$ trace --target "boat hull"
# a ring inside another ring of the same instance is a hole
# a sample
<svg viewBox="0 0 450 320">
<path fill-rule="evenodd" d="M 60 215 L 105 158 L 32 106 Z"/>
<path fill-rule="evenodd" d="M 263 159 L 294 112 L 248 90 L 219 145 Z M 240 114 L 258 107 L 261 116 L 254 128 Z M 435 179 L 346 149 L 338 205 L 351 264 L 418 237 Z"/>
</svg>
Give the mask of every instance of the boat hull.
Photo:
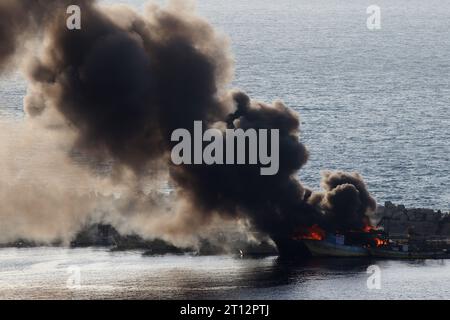
<svg viewBox="0 0 450 320">
<path fill-rule="evenodd" d="M 369 251 L 365 248 L 359 246 L 343 245 L 330 242 L 326 241 L 312 240 L 304 240 L 304 242 L 313 257 L 369 257 Z"/>
<path fill-rule="evenodd" d="M 411 252 L 397 251 L 380 248 L 370 248 L 370 255 L 376 258 L 395 259 L 442 259 L 449 258 L 449 255 L 442 252 Z"/>
<path fill-rule="evenodd" d="M 274 237 L 272 238 L 275 243 L 277 247 L 280 258 L 290 260 L 303 260 L 307 258 L 311 257 L 310 252 L 307 247 L 303 241 L 294 240 L 287 238 L 278 238 Z"/>
</svg>

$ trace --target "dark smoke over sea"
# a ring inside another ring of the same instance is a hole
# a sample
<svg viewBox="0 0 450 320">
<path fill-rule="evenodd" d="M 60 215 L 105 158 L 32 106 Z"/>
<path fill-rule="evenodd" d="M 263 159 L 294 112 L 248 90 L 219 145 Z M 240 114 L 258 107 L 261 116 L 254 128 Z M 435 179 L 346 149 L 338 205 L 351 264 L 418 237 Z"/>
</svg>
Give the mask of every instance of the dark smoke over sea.
<svg viewBox="0 0 450 320">
<path fill-rule="evenodd" d="M 155 224 L 159 227 L 148 229 L 150 233 L 157 229 L 161 233 L 173 235 L 195 234 L 199 228 L 219 219 L 231 220 L 242 219 L 252 228 L 274 238 L 291 235 L 299 226 L 319 225 L 324 228 L 341 230 L 363 228 L 377 205 L 368 192 L 361 176 L 355 173 L 325 172 L 323 178 L 323 192 L 313 192 L 301 185 L 297 173 L 308 160 L 308 151 L 300 140 L 299 115 L 279 101 L 269 104 L 254 101 L 243 92 L 229 89 L 233 74 L 233 61 L 227 38 L 219 33 L 206 21 L 196 15 L 189 4 L 179 1 L 170 2 L 165 8 L 150 3 L 142 15 L 125 6 L 101 6 L 92 0 L 51 1 L 2 0 L 0 4 L 0 70 L 10 70 L 19 56 L 27 56 L 26 74 L 30 84 L 24 106 L 30 122 L 52 119 L 52 124 L 45 127 L 56 135 L 69 135 L 70 147 L 66 151 L 71 160 L 79 165 L 72 155 L 79 154 L 90 163 L 81 170 L 89 176 L 95 176 L 97 166 L 107 163 L 110 167 L 108 173 L 113 185 L 126 186 L 128 197 L 118 211 L 140 211 L 137 225 Z M 278 174 L 271 176 L 261 176 L 259 165 L 173 165 L 170 160 L 170 151 L 174 145 L 169 138 L 175 129 L 184 128 L 192 132 L 194 121 L 203 121 L 205 128 L 280 129 L 280 164 Z M 156 210 L 145 193 L 136 192 L 142 181 L 165 174 L 176 193 L 176 203 L 166 216 L 163 209 Z M 80 5 L 82 16 L 82 30 L 66 29 L 67 5 Z M 130 221 L 137 216 L 127 213 L 111 220 L 132 229 Z M 30 50 L 20 44 L 30 41 L 39 49 Z M 45 202 L 49 198 L 43 195 L 37 201 Z M 39 129 L 32 132 L 39 140 Z M 76 215 L 73 210 L 69 215 L 75 220 Z"/>
</svg>

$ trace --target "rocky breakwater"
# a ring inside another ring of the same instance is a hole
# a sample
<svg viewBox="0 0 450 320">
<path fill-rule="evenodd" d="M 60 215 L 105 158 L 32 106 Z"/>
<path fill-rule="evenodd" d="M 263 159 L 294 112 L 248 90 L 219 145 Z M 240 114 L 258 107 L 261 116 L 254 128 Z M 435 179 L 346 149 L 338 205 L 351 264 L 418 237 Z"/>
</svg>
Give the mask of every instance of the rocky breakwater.
<svg viewBox="0 0 450 320">
<path fill-rule="evenodd" d="M 450 238 L 450 213 L 441 211 L 423 208 L 407 208 L 403 205 L 396 205 L 391 202 L 386 202 L 384 206 L 379 205 L 377 210 L 378 222 L 378 226 L 383 227 L 390 235 L 407 236 L 411 235 L 434 236 Z"/>
</svg>

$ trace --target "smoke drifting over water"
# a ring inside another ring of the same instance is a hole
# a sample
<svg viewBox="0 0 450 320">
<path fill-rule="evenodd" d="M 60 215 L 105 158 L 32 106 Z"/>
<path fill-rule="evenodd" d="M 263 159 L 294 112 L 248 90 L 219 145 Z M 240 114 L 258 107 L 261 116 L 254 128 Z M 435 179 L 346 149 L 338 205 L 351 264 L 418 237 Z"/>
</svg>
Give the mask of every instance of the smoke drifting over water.
<svg viewBox="0 0 450 320">
<path fill-rule="evenodd" d="M 7 223 L 2 224 L 10 238 L 26 236 L 46 241 L 69 238 L 87 221 L 96 219 L 114 224 L 123 232 L 136 232 L 149 237 L 159 236 L 176 242 L 191 238 L 216 220 L 243 220 L 251 227 L 274 238 L 291 235 L 297 227 L 317 224 L 330 229 L 363 228 L 370 213 L 375 209 L 375 204 L 359 174 L 324 173 L 324 193 L 313 193 L 302 186 L 297 177 L 298 170 L 308 161 L 308 150 L 299 141 L 299 119 L 297 114 L 280 102 L 270 105 L 254 101 L 243 92 L 229 91 L 228 86 L 233 76 L 233 61 L 227 39 L 191 10 L 191 6 L 181 2 L 172 2 L 165 8 L 150 4 L 142 15 L 125 6 L 102 6 L 87 1 L 5 1 L 0 6 L 0 68 L 5 70 L 10 66 L 20 40 L 37 27 L 43 39 L 43 47 L 26 52 L 29 58 L 27 72 L 30 89 L 24 103 L 29 122 L 35 124 L 31 132 L 19 130 L 24 136 L 33 136 L 33 144 L 51 135 L 58 143 L 45 142 L 47 147 L 58 146 L 59 172 L 73 172 L 78 181 L 64 180 L 24 196 L 27 206 L 20 206 L 7 192 L 18 194 L 23 186 L 6 187 L 0 213 Z M 173 146 L 170 137 L 175 129 L 184 128 L 192 132 L 194 121 L 202 121 L 206 128 L 280 129 L 280 168 L 275 176 L 261 176 L 259 165 L 173 165 L 170 161 L 170 152 Z M 79 193 L 87 184 L 106 194 L 120 194 L 120 205 L 72 195 L 73 188 Z M 175 197 L 169 204 L 151 198 L 142 189 L 158 190 L 162 179 L 168 179 L 175 190 Z M 80 5 L 83 24 L 81 30 L 66 29 L 66 7 L 71 4 Z M 10 156 L 20 150 L 10 145 L 2 154 Z M 83 165 L 73 154 L 80 155 L 90 165 Z M 98 167 L 106 164 L 108 172 L 98 173 Z M 39 167 L 41 162 L 30 159 L 30 166 Z M 45 174 L 51 178 L 56 168 L 50 168 Z"/>
</svg>

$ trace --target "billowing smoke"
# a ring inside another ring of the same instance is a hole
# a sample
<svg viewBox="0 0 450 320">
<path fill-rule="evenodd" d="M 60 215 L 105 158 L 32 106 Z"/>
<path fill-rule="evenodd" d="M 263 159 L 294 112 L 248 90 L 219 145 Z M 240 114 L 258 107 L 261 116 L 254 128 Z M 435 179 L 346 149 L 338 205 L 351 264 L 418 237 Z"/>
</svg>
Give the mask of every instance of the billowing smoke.
<svg viewBox="0 0 450 320">
<path fill-rule="evenodd" d="M 33 1 L 25 0 L 1 0 L 0 5 L 0 72 L 9 66 L 9 62 L 13 59 L 15 54 L 19 53 L 23 47 L 23 40 L 28 36 L 36 34 L 40 27 L 47 23 L 49 18 L 54 10 L 65 10 L 65 1 L 51 0 L 37 0 Z"/>
<path fill-rule="evenodd" d="M 370 224 L 370 214 L 376 210 L 376 201 L 370 194 L 360 174 L 356 173 L 336 172 L 325 171 L 321 174 L 323 175 L 321 185 L 325 192 L 313 193 L 309 200 L 310 203 L 320 207 L 325 211 L 327 225 L 335 230 L 359 230 Z"/>
<path fill-rule="evenodd" d="M 279 144 L 280 162 L 280 169 L 276 175 L 270 176 L 261 175 L 259 166 L 239 165 L 184 166 L 173 169 L 173 177 L 189 195 L 196 207 L 202 208 L 205 213 L 217 211 L 223 214 L 238 216 L 243 213 L 248 217 L 256 228 L 274 236 L 278 234 L 289 234 L 295 226 L 312 223 L 320 218 L 319 213 L 311 206 L 304 201 L 305 191 L 296 176 L 299 169 L 306 163 L 308 156 L 307 150 L 299 141 L 299 119 L 295 113 L 280 102 L 275 102 L 272 106 L 252 101 L 243 92 L 231 92 L 231 98 L 234 102 L 236 111 L 228 116 L 227 121 L 228 127 L 244 129 L 279 129 L 280 140 Z"/>
<path fill-rule="evenodd" d="M 170 234 L 188 234 L 218 218 L 246 220 L 254 228 L 274 238 L 291 235 L 297 227 L 315 224 L 340 228 L 361 228 L 375 205 L 359 174 L 325 173 L 323 183 L 324 193 L 313 193 L 302 186 L 297 177 L 298 172 L 308 159 L 308 152 L 303 144 L 299 142 L 299 117 L 280 101 L 269 105 L 251 100 L 245 93 L 227 88 L 233 76 L 233 62 L 227 39 L 204 20 L 195 15 L 190 6 L 180 2 L 171 2 L 165 9 L 153 4 L 148 6 L 142 15 L 125 6 L 100 6 L 93 1 L 73 1 L 3 1 L 0 7 L 0 29 L 0 66 L 6 66 L 17 49 L 18 39 L 25 36 L 32 26 L 38 26 L 43 38 L 44 48 L 28 63 L 29 93 L 25 100 L 25 108 L 32 121 L 53 115 L 62 119 L 61 125 L 75 134 L 68 154 L 77 154 L 90 162 L 86 169 L 93 174 L 98 166 L 108 163 L 113 184 L 127 185 L 132 178 L 138 185 L 153 175 L 167 174 L 170 183 L 175 190 L 177 200 L 172 213 L 151 215 L 162 223 L 148 232 L 158 231 Z M 260 174 L 260 165 L 172 165 L 169 154 L 174 144 L 170 138 L 175 129 L 184 128 L 192 132 L 194 121 L 202 121 L 206 128 L 279 129 L 279 170 L 276 175 L 266 176 Z M 82 15 L 82 30 L 69 30 L 66 26 L 66 5 L 70 4 L 80 5 Z M 127 225 L 127 216 L 109 218 Z M 145 201 L 137 206 L 142 213 Z M 10 18 L 14 22 L 12 30 L 8 25 Z M 139 219 L 141 227 L 148 222 Z"/>
</svg>

